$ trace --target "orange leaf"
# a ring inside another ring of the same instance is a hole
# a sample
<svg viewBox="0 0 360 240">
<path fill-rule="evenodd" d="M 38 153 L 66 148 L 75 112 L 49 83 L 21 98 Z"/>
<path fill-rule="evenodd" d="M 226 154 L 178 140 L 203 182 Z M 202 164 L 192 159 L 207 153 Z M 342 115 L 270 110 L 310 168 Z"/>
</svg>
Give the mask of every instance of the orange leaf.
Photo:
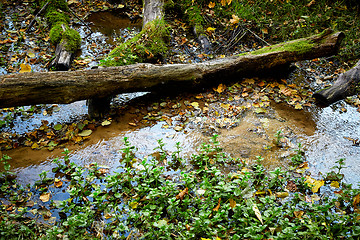
<svg viewBox="0 0 360 240">
<path fill-rule="evenodd" d="M 210 2 L 208 6 L 210 8 L 214 8 L 215 6 L 215 2 Z"/>
<path fill-rule="evenodd" d="M 217 93 L 222 93 L 226 88 L 227 87 L 223 84 L 219 84 L 217 88 L 215 89 L 214 87 L 214 91 L 219 92 Z"/>
<path fill-rule="evenodd" d="M 60 179 L 55 178 L 54 182 L 54 186 L 57 188 L 58 188 L 62 187 L 63 183 Z"/>
<path fill-rule="evenodd" d="M 186 188 L 180 192 L 176 197 L 176 199 L 184 200 L 183 199 L 186 194 L 188 194 L 188 188 Z"/>
<path fill-rule="evenodd" d="M 221 198 L 219 198 L 218 203 L 218 205 L 212 210 L 214 211 L 218 211 L 220 207 Z"/>
<path fill-rule="evenodd" d="M 221 0 L 221 4 L 222 6 L 226 6 L 227 2 L 226 0 Z"/>
</svg>

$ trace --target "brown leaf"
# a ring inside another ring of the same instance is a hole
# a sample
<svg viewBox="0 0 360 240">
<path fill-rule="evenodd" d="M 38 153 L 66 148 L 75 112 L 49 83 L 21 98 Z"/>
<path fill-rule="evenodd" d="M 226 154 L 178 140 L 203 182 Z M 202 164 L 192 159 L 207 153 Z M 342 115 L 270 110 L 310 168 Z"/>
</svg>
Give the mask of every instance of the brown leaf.
<svg viewBox="0 0 360 240">
<path fill-rule="evenodd" d="M 186 194 L 188 194 L 188 188 L 186 188 L 180 192 L 176 197 L 176 199 L 184 200 L 183 199 Z"/>
<path fill-rule="evenodd" d="M 294 181 L 288 181 L 287 184 L 286 189 L 292 192 L 296 192 L 297 191 L 297 187 Z"/>
<path fill-rule="evenodd" d="M 55 178 L 54 182 L 54 186 L 57 188 L 58 188 L 62 187 L 63 183 L 60 179 Z"/>
<path fill-rule="evenodd" d="M 236 201 L 233 199 L 229 199 L 230 205 L 231 208 L 235 208 L 236 206 Z"/>
<path fill-rule="evenodd" d="M 50 198 L 50 193 L 48 192 L 49 193 L 44 193 L 40 195 L 40 200 L 43 202 L 48 202 Z"/>
<path fill-rule="evenodd" d="M 302 215 L 303 217 L 304 211 L 294 211 L 294 216 L 299 219 L 301 219 Z"/>
<path fill-rule="evenodd" d="M 353 202 L 353 207 L 356 208 L 357 208 L 357 206 L 360 202 L 360 195 L 359 194 L 355 196 Z"/>
<path fill-rule="evenodd" d="M 214 211 L 218 211 L 220 207 L 221 198 L 219 198 L 218 203 L 218 205 L 212 210 Z"/>
</svg>

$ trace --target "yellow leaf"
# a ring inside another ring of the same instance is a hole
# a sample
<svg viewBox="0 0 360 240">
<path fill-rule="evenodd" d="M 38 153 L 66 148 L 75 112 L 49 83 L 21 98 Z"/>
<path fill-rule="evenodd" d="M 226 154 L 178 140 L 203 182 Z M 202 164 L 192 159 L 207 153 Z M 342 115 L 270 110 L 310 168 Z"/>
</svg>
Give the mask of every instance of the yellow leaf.
<svg viewBox="0 0 360 240">
<path fill-rule="evenodd" d="M 20 64 L 20 71 L 18 72 L 22 73 L 27 72 L 31 72 L 31 66 L 27 64 L 22 64 L 24 63 Z"/>
<path fill-rule="evenodd" d="M 304 211 L 294 211 L 294 214 L 296 218 L 301 219 L 301 218 L 304 213 Z"/>
<path fill-rule="evenodd" d="M 252 208 L 255 213 L 256 216 L 263 225 L 263 222 L 261 214 L 257 206 L 255 205 L 257 204 L 253 204 Z"/>
<path fill-rule="evenodd" d="M 295 105 L 295 109 L 300 109 L 298 110 L 303 109 L 303 106 L 299 103 L 298 103 Z"/>
<path fill-rule="evenodd" d="M 232 19 L 230 19 L 230 23 L 232 24 L 236 24 L 239 23 L 240 19 L 238 16 L 233 14 L 232 17 Z"/>
<path fill-rule="evenodd" d="M 356 208 L 357 208 L 357 206 L 360 202 L 360 195 L 359 194 L 355 196 L 353 202 L 353 207 Z"/>
<path fill-rule="evenodd" d="M 210 240 L 212 239 L 206 238 L 201 238 L 201 240 Z"/>
<path fill-rule="evenodd" d="M 221 4 L 222 6 L 226 6 L 227 2 L 227 0 L 221 0 Z"/>
<path fill-rule="evenodd" d="M 232 1 L 233 0 L 227 0 L 227 4 L 230 5 Z"/>
<path fill-rule="evenodd" d="M 229 199 L 230 205 L 231 208 L 235 208 L 236 206 L 236 201 L 233 199 Z"/>
<path fill-rule="evenodd" d="M 196 109 L 200 108 L 199 107 L 199 103 L 197 102 L 192 102 L 191 105 L 192 106 Z"/>
<path fill-rule="evenodd" d="M 314 179 L 309 176 L 306 176 L 306 179 L 305 183 L 307 183 L 309 187 L 313 188 L 312 189 L 313 194 L 314 193 L 318 192 L 319 188 L 324 185 L 324 181 L 322 180 L 318 180 Z"/>
<path fill-rule="evenodd" d="M 285 198 L 289 196 L 289 193 L 287 192 L 280 192 L 276 193 L 276 196 L 279 198 Z"/>
<path fill-rule="evenodd" d="M 219 84 L 217 88 L 213 90 L 219 93 L 222 93 L 226 88 L 227 87 L 223 84 Z"/>
<path fill-rule="evenodd" d="M 215 2 L 210 2 L 208 6 L 210 8 L 214 8 L 215 6 Z"/>
<path fill-rule="evenodd" d="M 216 29 L 217 28 L 209 27 L 207 28 L 207 32 L 214 32 Z"/>
<path fill-rule="evenodd" d="M 82 137 L 86 137 L 91 135 L 92 134 L 92 130 L 90 129 L 86 129 L 88 130 L 84 130 L 80 133 L 78 135 Z"/>
<path fill-rule="evenodd" d="M 40 195 L 40 200 L 43 202 L 48 202 L 50 198 L 50 193 L 44 193 Z"/>
<path fill-rule="evenodd" d="M 338 188 L 340 187 L 339 184 L 340 183 L 336 181 L 332 181 L 330 185 L 331 187 Z"/>
<path fill-rule="evenodd" d="M 136 209 L 139 203 L 137 202 L 132 202 L 128 205 L 133 209 Z"/>
</svg>

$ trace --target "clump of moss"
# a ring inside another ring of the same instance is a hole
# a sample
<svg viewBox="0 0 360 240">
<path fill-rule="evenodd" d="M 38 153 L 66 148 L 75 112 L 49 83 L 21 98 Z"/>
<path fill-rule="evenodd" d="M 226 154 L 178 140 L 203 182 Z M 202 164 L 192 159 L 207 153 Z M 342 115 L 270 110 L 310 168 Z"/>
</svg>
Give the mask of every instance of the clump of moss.
<svg viewBox="0 0 360 240">
<path fill-rule="evenodd" d="M 52 27 L 49 34 L 51 43 L 56 44 L 60 42 L 62 38 L 64 30 L 63 30 L 62 26 L 64 23 L 66 27 L 66 23 L 62 22 L 57 22 L 55 26 Z"/>
<path fill-rule="evenodd" d="M 60 12 L 48 12 L 46 15 L 46 17 L 47 21 L 50 26 L 54 26 L 56 24 L 60 22 L 68 24 L 70 20 L 69 16 L 64 13 Z"/>
<path fill-rule="evenodd" d="M 117 46 L 114 50 L 109 53 L 108 57 L 101 61 L 101 65 L 110 66 L 115 66 L 126 65 L 135 63 L 140 62 L 156 62 L 162 59 L 164 54 L 168 51 L 168 44 L 170 40 L 170 31 L 168 26 L 164 20 L 155 19 L 157 20 L 152 21 L 145 25 L 144 29 L 134 37 L 128 41 Z"/>
<path fill-rule="evenodd" d="M 81 45 L 81 39 L 80 35 L 76 30 L 69 28 L 68 27 L 64 33 L 63 33 L 61 42 L 64 43 L 66 50 L 70 52 L 75 52 Z"/>
</svg>

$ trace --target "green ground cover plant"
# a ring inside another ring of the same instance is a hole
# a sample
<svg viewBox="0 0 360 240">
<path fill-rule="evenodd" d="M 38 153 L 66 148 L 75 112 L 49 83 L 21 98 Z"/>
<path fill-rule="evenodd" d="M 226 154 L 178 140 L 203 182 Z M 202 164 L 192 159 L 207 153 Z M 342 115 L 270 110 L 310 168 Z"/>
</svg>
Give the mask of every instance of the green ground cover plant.
<svg viewBox="0 0 360 240">
<path fill-rule="evenodd" d="M 6 239 L 143 239 L 310 239 L 357 239 L 360 235 L 359 212 L 360 190 L 344 183 L 338 178 L 313 179 L 307 174 L 301 146 L 294 153 L 295 158 L 292 171 L 278 168 L 271 171 L 265 169 L 262 163 L 263 159 L 259 156 L 253 165 L 247 165 L 239 159 L 234 159 L 223 153 L 215 135 L 208 143 L 204 143 L 198 153 L 186 159 L 181 157 L 181 147 L 179 143 L 174 153 L 168 153 L 159 139 L 155 157 L 137 158 L 136 150 L 125 137 L 125 147 L 122 151 L 122 166 L 113 171 L 95 163 L 88 166 L 79 166 L 69 161 L 69 150 L 64 150 L 64 159 L 54 159 L 56 166 L 51 173 L 43 172 L 34 186 L 21 186 L 11 177 L 9 157 L 3 156 L 2 161 L 5 170 L 1 175 L 0 237 Z M 339 160 L 333 174 L 340 174 L 345 160 Z M 58 201 L 56 195 L 66 193 L 66 197 Z"/>
</svg>

